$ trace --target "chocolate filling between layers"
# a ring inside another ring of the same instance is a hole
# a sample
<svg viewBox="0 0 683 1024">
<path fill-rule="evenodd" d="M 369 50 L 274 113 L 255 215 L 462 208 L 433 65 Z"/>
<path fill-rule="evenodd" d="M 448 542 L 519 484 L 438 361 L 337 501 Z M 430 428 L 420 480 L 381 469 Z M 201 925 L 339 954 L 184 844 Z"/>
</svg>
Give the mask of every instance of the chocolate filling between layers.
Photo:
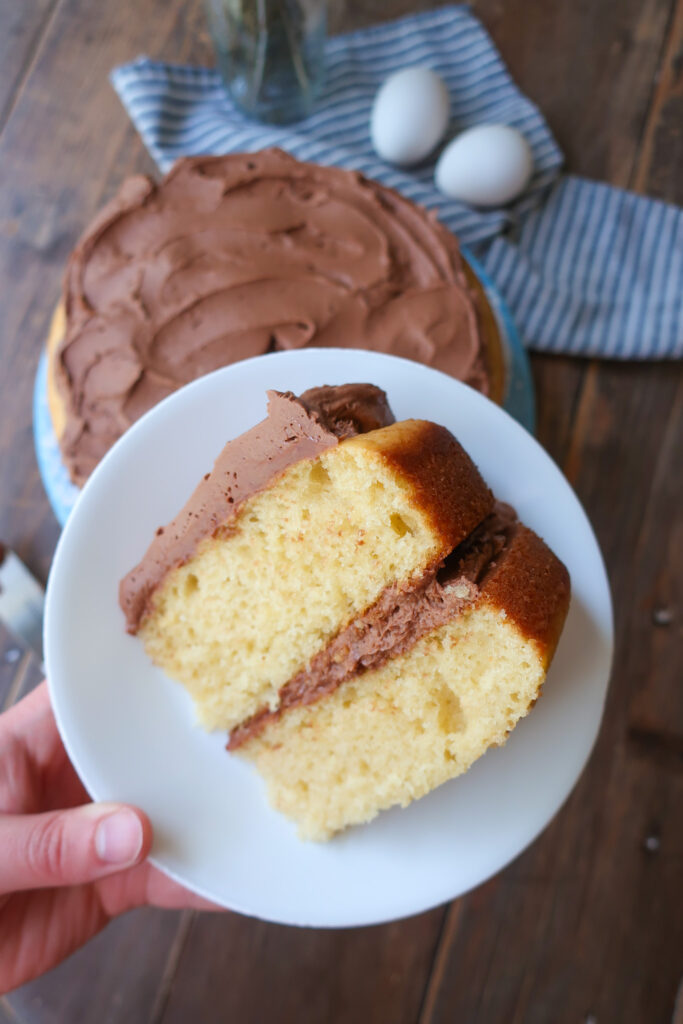
<svg viewBox="0 0 683 1024">
<path fill-rule="evenodd" d="M 344 439 L 390 425 L 395 422 L 384 391 L 371 384 L 360 383 L 311 388 L 298 397 L 289 392 L 269 391 L 267 417 L 251 429 L 227 444 L 179 514 L 166 527 L 160 527 L 142 560 L 120 583 L 119 601 L 126 618 L 127 632 L 136 634 L 146 614 L 150 611 L 154 594 L 168 572 L 184 564 L 192 557 L 201 541 L 221 529 L 229 529 L 243 503 L 269 485 L 279 474 L 298 461 L 315 458 Z"/>
<path fill-rule="evenodd" d="M 279 691 L 280 703 L 276 709 L 263 708 L 231 731 L 227 746 L 229 750 L 236 750 L 291 708 L 314 703 L 334 691 L 345 682 L 406 652 L 424 636 L 456 617 L 479 597 L 481 583 L 510 543 L 518 527 L 516 512 L 508 505 L 497 501 L 493 512 L 438 567 L 428 570 L 417 583 L 389 585 L 373 605 L 341 631 L 304 669 L 286 683 Z"/>
</svg>

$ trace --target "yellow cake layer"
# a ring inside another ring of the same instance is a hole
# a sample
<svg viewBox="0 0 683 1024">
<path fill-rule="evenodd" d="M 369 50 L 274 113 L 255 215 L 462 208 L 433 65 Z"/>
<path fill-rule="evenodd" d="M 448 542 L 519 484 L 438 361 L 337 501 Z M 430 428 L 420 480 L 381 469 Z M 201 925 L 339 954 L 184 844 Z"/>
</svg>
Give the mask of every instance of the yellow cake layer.
<svg viewBox="0 0 683 1024">
<path fill-rule="evenodd" d="M 421 639 L 410 651 L 377 669 L 353 678 L 314 704 L 292 708 L 239 748 L 237 754 L 254 762 L 265 781 L 272 806 L 297 822 L 302 838 L 324 840 L 347 826 L 370 821 L 381 809 L 407 804 L 464 771 L 492 745 L 502 744 L 519 719 L 527 713 L 544 681 L 549 652 L 526 636 L 501 608 L 481 600 L 452 621 Z"/>
<path fill-rule="evenodd" d="M 425 568 L 440 561 L 488 511 L 489 495 L 471 463 L 446 431 L 421 421 L 406 421 L 343 442 L 314 460 L 300 461 L 289 468 L 266 490 L 249 498 L 233 521 L 214 536 L 205 538 L 188 564 L 170 571 L 154 596 L 152 609 L 139 630 L 151 658 L 190 690 L 202 726 L 229 730 L 264 706 L 276 707 L 279 688 L 300 670 L 337 633 L 375 601 L 389 584 L 422 576 Z M 460 479 L 463 491 L 461 509 L 454 498 Z"/>
</svg>

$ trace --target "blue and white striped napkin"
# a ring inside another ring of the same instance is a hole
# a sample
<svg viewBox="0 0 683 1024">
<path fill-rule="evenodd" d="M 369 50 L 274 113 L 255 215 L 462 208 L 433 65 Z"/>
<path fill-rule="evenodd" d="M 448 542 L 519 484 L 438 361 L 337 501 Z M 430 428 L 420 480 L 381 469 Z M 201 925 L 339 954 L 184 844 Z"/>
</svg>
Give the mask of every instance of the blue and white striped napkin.
<svg viewBox="0 0 683 1024">
<path fill-rule="evenodd" d="M 598 183 L 560 174 L 563 157 L 540 111 L 518 90 L 488 34 L 465 5 L 434 10 L 328 40 L 326 52 L 327 77 L 324 92 L 312 116 L 293 126 L 267 126 L 248 120 L 233 106 L 216 70 L 157 63 L 143 57 L 112 71 L 113 84 L 160 170 L 167 171 L 179 155 L 252 151 L 277 144 L 298 158 L 356 169 L 431 209 L 465 244 L 472 246 L 508 303 L 526 345 L 537 350 L 616 358 L 671 358 L 683 356 L 683 214 L 678 208 Z M 523 132 L 532 147 L 535 171 L 530 187 L 520 200 L 505 209 L 481 211 L 442 196 L 433 185 L 433 163 L 406 172 L 382 162 L 372 150 L 369 134 L 370 109 L 377 89 L 390 73 L 416 63 L 429 66 L 442 76 L 451 92 L 451 135 L 477 123 L 508 123 Z"/>
</svg>

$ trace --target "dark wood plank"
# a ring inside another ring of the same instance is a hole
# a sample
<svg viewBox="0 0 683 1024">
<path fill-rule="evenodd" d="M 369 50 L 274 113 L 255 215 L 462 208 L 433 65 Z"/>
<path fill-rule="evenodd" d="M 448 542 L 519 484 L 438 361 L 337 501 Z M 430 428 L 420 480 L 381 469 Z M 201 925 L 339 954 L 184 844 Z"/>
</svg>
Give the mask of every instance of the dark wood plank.
<svg viewBox="0 0 683 1024">
<path fill-rule="evenodd" d="M 683 649 L 683 520 L 681 513 L 681 467 L 683 463 L 683 375 L 679 374 L 679 387 L 662 443 L 660 456 L 652 482 L 652 494 L 633 552 L 631 578 L 635 589 L 634 600 L 622 609 L 631 652 L 631 672 L 635 683 L 629 707 L 629 738 L 637 753 L 648 754 L 683 769 L 683 688 L 681 684 L 681 656 Z"/>
<path fill-rule="evenodd" d="M 231 915 L 226 917 L 205 916 L 196 918 L 179 964 L 160 1024 L 184 1024 L 195 1016 L 204 1019 L 240 1020 L 241 1024 L 260 1024 L 265 1021 L 317 1024 L 323 1021 L 338 1024 L 386 1024 L 409 1024 L 416 1020 L 444 911 L 436 910 L 408 920 L 379 927 L 338 931 L 286 928 Z"/>
<path fill-rule="evenodd" d="M 680 575 L 669 532 L 675 507 L 669 495 L 680 475 L 671 449 L 681 443 L 670 367 L 620 367 L 590 363 L 587 371 L 569 360 L 533 358 L 539 404 L 539 436 L 580 489 L 606 549 L 618 613 L 618 659 L 602 734 L 587 773 L 562 813 L 531 850 L 488 886 L 451 907 L 420 1022 L 565 1019 L 609 1021 L 670 1020 L 681 961 L 670 949 L 681 946 L 680 923 L 669 910 L 676 900 L 676 880 L 670 866 L 681 841 L 680 825 L 673 812 L 678 776 L 660 777 L 662 761 L 671 772 L 680 746 L 680 732 L 663 732 L 659 710 L 680 702 L 680 686 L 671 690 L 671 673 L 679 663 L 670 634 L 659 636 L 647 609 L 647 570 L 655 574 L 661 592 L 661 571 Z M 591 58 L 567 76 L 562 59 L 574 61 L 581 46 L 547 47 L 547 61 L 556 61 L 561 83 L 573 82 L 558 98 L 543 89 L 542 106 L 571 158 L 571 169 L 644 190 L 663 162 L 648 139 L 661 139 L 660 111 L 676 101 L 673 68 L 680 45 L 680 4 L 666 45 L 661 85 L 647 98 L 660 43 L 642 26 L 631 34 L 639 43 L 620 55 L 618 24 L 605 26 L 604 19 L 625 17 L 627 5 L 595 5 L 590 16 L 604 23 L 590 47 Z M 517 78 L 534 96 L 533 76 L 547 73 L 544 57 L 534 61 L 528 35 L 506 56 Z M 559 32 L 569 41 L 580 25 L 568 26 L 556 7 L 547 9 L 547 39 Z M 628 88 L 636 89 L 631 103 L 622 102 L 608 132 L 604 128 L 606 103 Z M 581 838 L 599 824 L 605 812 L 612 818 L 604 843 Z M 610 91 L 610 57 L 626 58 L 620 86 Z M 501 41 L 510 5 L 492 11 L 492 31 Z M 576 105 L 589 115 L 577 129 L 568 114 L 583 91 L 593 101 Z M 667 831 L 667 871 L 652 870 L 651 861 L 661 853 L 663 831 Z M 651 466 L 659 460 L 656 476 L 665 486 L 647 501 Z M 568 864 L 569 885 L 562 870 L 564 850 L 582 851 L 590 854 Z M 632 446 L 635 438 L 647 453 L 631 477 Z M 670 175 L 667 199 L 681 201 L 680 176 Z M 534 20 L 537 43 L 544 47 L 542 23 L 525 4 L 525 16 Z M 591 110 L 600 110 L 602 131 L 591 141 Z M 665 939 L 654 948 L 642 940 L 654 930 Z M 619 872 L 614 871 L 614 837 L 620 831 Z M 630 719 L 624 712 L 624 698 L 636 688 Z M 662 29 L 668 22 L 663 4 L 658 17 L 649 23 Z M 644 555 L 632 572 L 632 550 L 639 543 Z M 574 143 L 567 145 L 560 119 L 570 125 Z M 648 398 L 641 402 L 640 383 L 648 381 Z M 526 949 L 524 958 L 509 955 L 512 947 Z M 612 39 L 605 61 L 595 59 Z M 613 780 L 609 792 L 600 786 L 606 776 Z M 585 896 L 591 885 L 597 890 L 592 902 Z M 650 986 L 657 990 L 654 1004 L 648 1002 Z M 648 524 L 639 529 L 639 518 L 649 513 Z M 642 424 L 641 429 L 623 430 L 625 424 Z M 637 800 L 629 803 L 627 781 Z M 646 658 L 656 644 L 657 660 Z M 643 419 L 631 419 L 631 405 Z M 653 559 L 654 536 L 661 542 Z"/>
<path fill-rule="evenodd" d="M 110 67 L 143 51 L 187 60 L 191 51 L 201 58 L 206 44 L 201 6 L 177 0 L 147 3 L 144 18 L 134 3 L 105 5 L 63 0 L 35 57 L 33 69 L 14 106 L 0 142 L 0 259 L 3 373 L 0 377 L 0 494 L 0 534 L 42 578 L 46 577 L 58 530 L 43 494 L 33 455 L 31 431 L 31 394 L 35 369 L 59 289 L 64 262 L 74 241 L 93 214 L 128 172 L 153 168 L 106 78 Z M 182 915 L 142 910 L 126 916 L 53 972 L 13 993 L 5 1005 L 27 1021 L 105 1021 L 146 1022 L 152 1017 L 179 932 Z M 40 671 L 34 660 L 26 662 L 18 697 L 40 682 Z"/>
<path fill-rule="evenodd" d="M 683 200 L 683 176 L 680 172 L 683 161 L 683 77 L 683 0 L 677 0 L 667 43 L 653 93 L 649 114 L 643 137 L 642 149 L 634 184 L 636 190 L 680 204 Z"/>
<path fill-rule="evenodd" d="M 646 622 L 654 598 L 668 597 L 667 548 L 659 544 L 648 591 L 637 589 L 653 533 L 661 533 L 670 500 L 656 485 L 641 528 L 630 505 L 612 535 L 610 526 L 632 499 L 624 487 L 632 445 L 613 438 L 618 422 L 648 423 L 647 445 L 632 475 L 633 485 L 648 491 L 647 460 L 673 448 L 675 391 L 666 367 L 646 396 L 636 394 L 653 367 L 587 369 L 584 363 L 544 356 L 533 360 L 539 399 L 539 435 L 556 459 L 567 465 L 607 544 L 617 598 L 629 612 L 619 624 L 622 645 L 605 726 L 594 760 L 567 807 L 538 843 L 503 875 L 451 908 L 428 991 L 422 999 L 444 912 L 364 932 L 299 932 L 233 917 L 198 920 L 186 935 L 172 917 L 142 911 L 123 920 L 56 971 L 11 997 L 27 1022 L 107 1019 L 112 1021 L 213 1019 L 233 1008 L 250 1020 L 415 1020 L 423 1004 L 422 1020 L 587 1020 L 653 1020 L 642 994 L 652 986 L 655 1010 L 672 1004 L 673 953 L 680 935 L 670 918 L 679 837 L 673 816 L 676 778 L 671 757 L 662 755 L 662 699 L 671 684 L 649 669 L 669 658 L 671 629 L 650 634 Z M 141 51 L 200 61 L 206 54 L 199 4 L 149 0 L 143 18 L 132 1 L 111 6 L 64 0 L 0 141 L 0 272 L 8 286 L 0 296 L 6 370 L 0 378 L 0 491 L 13 497 L 0 508 L 0 532 L 43 577 L 58 533 L 44 500 L 31 454 L 29 399 L 33 373 L 67 252 L 89 217 L 129 170 L 151 167 L 105 79 L 108 67 Z M 539 102 L 570 156 L 572 171 L 660 190 L 673 199 L 669 158 L 676 138 L 677 50 L 669 39 L 661 85 L 651 88 L 670 10 L 666 2 L 546 5 L 543 0 L 481 1 L 474 6 L 492 32 L 519 83 Z M 331 6 L 333 27 L 340 31 L 416 10 L 418 3 L 349 0 Z M 651 155 L 646 174 L 633 176 L 643 124 Z M 661 455 L 655 479 L 665 481 L 670 455 Z M 29 662 L 24 685 L 38 681 Z M 654 954 L 642 941 L 655 932 Z M 635 548 L 637 567 L 623 568 Z"/>
<path fill-rule="evenodd" d="M 421 1024 L 463 1020 L 473 1023 L 503 1020 L 528 1024 L 557 1020 L 595 1020 L 633 1024 L 670 1021 L 682 966 L 683 920 L 679 912 L 680 851 L 683 846 L 683 775 L 680 762 L 661 756 L 656 728 L 650 749 L 634 749 L 632 701 L 638 702 L 644 686 L 652 700 L 670 685 L 669 666 L 678 664 L 676 639 L 653 623 L 646 597 L 651 585 L 643 563 L 649 558 L 657 570 L 672 560 L 675 541 L 671 483 L 677 463 L 670 437 L 680 430 L 680 385 L 668 366 L 625 366 L 595 370 L 576 428 L 576 448 L 570 459 L 573 481 L 592 518 L 605 555 L 615 598 L 617 617 L 616 661 L 602 731 L 588 768 L 564 809 L 541 838 L 503 874 L 455 906 L 456 923 L 444 929 L 448 953 L 439 952 L 445 964 L 427 1001 Z M 643 664 L 649 633 L 660 635 L 658 657 Z M 681 716 L 669 721 L 669 729 L 683 740 Z M 637 433 L 622 428 L 624 423 L 643 425 Z"/>
<path fill-rule="evenodd" d="M 0 13 L 0 67 L 2 71 L 0 78 L 0 132 L 6 122 L 24 81 L 30 72 L 34 56 L 56 4 L 57 0 L 32 0 L 32 2 L 12 3 L 4 4 Z"/>
<path fill-rule="evenodd" d="M 597 750 L 594 763 L 603 767 L 589 772 L 572 802 L 546 834 L 516 865 L 478 891 L 459 908 L 455 934 L 433 1011 L 420 1024 L 463 1020 L 471 1024 L 501 1020 L 509 1024 L 545 1024 L 549 1021 L 598 1021 L 602 1024 L 667 1024 L 671 1019 L 677 985 L 681 975 L 680 944 L 683 938 L 674 906 L 680 876 L 679 855 L 681 837 L 672 827 L 656 834 L 648 802 L 652 800 L 673 826 L 676 802 L 683 796 L 679 779 L 669 778 L 664 786 L 655 765 Z M 600 787 L 600 773 L 612 761 L 610 786 Z M 565 826 L 573 814 L 574 827 Z"/>
<path fill-rule="evenodd" d="M 583 360 L 560 356 L 533 354 L 531 359 L 536 399 L 537 424 L 536 433 L 540 442 L 558 464 L 563 464 L 570 443 L 572 427 L 576 407 L 582 391 L 587 363 Z"/>
<path fill-rule="evenodd" d="M 155 0 L 147 4 L 144 18 L 133 4 L 94 4 L 79 0 L 62 0 L 35 57 L 33 70 L 20 94 L 0 140 L 0 314 L 4 326 L 1 345 L 3 372 L 0 376 L 0 490 L 4 499 L 0 508 L 0 536 L 15 549 L 37 575 L 45 579 L 59 530 L 44 498 L 32 449 L 31 398 L 35 370 L 59 290 L 63 268 L 73 243 L 101 203 L 126 174 L 135 169 L 151 170 L 151 165 L 106 77 L 111 67 L 146 50 L 154 56 L 168 55 L 178 60 L 206 57 L 207 44 L 201 5 Z"/>
<path fill-rule="evenodd" d="M 174 944 L 181 915 L 177 912 L 142 909 L 127 914 L 110 924 L 107 929 L 52 971 L 6 997 L 7 1004 L 22 1020 L 34 1024 L 118 1024 L 148 1024 L 152 1020 L 161 976 Z"/>
<path fill-rule="evenodd" d="M 434 9 L 447 4 L 451 0 L 434 0 L 430 3 L 423 0 L 367 0 L 337 0 L 328 5 L 329 11 L 328 29 L 331 35 L 364 28 L 388 20 L 412 14 L 421 9 Z"/>
<path fill-rule="evenodd" d="M 15 1013 L 4 998 L 0 998 L 0 1024 L 26 1024 L 26 1022 Z"/>
<path fill-rule="evenodd" d="M 625 0 L 587 4 L 541 0 L 474 0 L 472 8 L 494 38 L 516 82 L 541 107 L 566 155 L 571 171 L 627 187 L 631 179 L 672 7 L 670 0 Z M 333 32 L 361 28 L 388 18 L 414 13 L 422 7 L 437 7 L 441 4 L 399 0 L 340 0 L 331 6 L 330 19 Z M 680 106 L 671 109 L 670 128 L 679 138 Z M 658 173 L 675 177 L 677 164 L 668 162 L 665 154 Z M 677 55 L 672 51 L 672 69 Z"/>
<path fill-rule="evenodd" d="M 617 3 L 548 3 L 543 0 L 476 0 L 474 7 L 496 41 L 515 80 L 542 109 L 567 158 L 567 167 L 573 172 L 627 187 L 631 180 L 671 12 L 673 0 L 621 0 Z"/>
</svg>

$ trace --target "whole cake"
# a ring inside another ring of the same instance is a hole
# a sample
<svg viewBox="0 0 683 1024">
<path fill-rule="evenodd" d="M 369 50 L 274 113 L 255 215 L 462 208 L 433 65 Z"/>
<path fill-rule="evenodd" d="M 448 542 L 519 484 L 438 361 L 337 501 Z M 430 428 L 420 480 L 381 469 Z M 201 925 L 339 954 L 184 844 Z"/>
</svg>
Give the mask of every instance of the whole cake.
<svg viewBox="0 0 683 1024">
<path fill-rule="evenodd" d="M 431 214 L 392 191 L 351 171 L 299 162 L 278 149 L 256 153 L 180 159 L 159 185 L 142 176 L 130 177 L 82 235 L 67 265 L 62 302 L 54 317 L 49 340 L 48 400 L 63 459 L 75 483 L 82 484 L 100 459 L 127 427 L 157 402 L 196 377 L 249 356 L 312 345 L 372 349 L 414 359 L 454 375 L 499 401 L 503 391 L 503 366 L 496 324 L 478 282 L 461 258 L 456 240 Z"/>
<path fill-rule="evenodd" d="M 511 507 L 497 503 L 468 455 L 445 428 L 419 419 L 396 423 L 382 391 L 368 384 L 316 388 L 300 396 L 270 391 L 267 419 L 227 445 L 176 518 L 158 531 L 143 559 L 121 582 L 120 599 L 130 632 L 139 634 L 153 660 L 188 688 L 204 727 L 229 731 L 229 748 L 254 762 L 265 779 L 272 804 L 298 822 L 302 836 L 322 840 L 349 825 L 368 821 L 384 808 L 407 803 L 467 769 L 490 745 L 499 744 L 537 699 L 570 603 L 567 570 L 540 538 L 520 523 Z"/>
</svg>

